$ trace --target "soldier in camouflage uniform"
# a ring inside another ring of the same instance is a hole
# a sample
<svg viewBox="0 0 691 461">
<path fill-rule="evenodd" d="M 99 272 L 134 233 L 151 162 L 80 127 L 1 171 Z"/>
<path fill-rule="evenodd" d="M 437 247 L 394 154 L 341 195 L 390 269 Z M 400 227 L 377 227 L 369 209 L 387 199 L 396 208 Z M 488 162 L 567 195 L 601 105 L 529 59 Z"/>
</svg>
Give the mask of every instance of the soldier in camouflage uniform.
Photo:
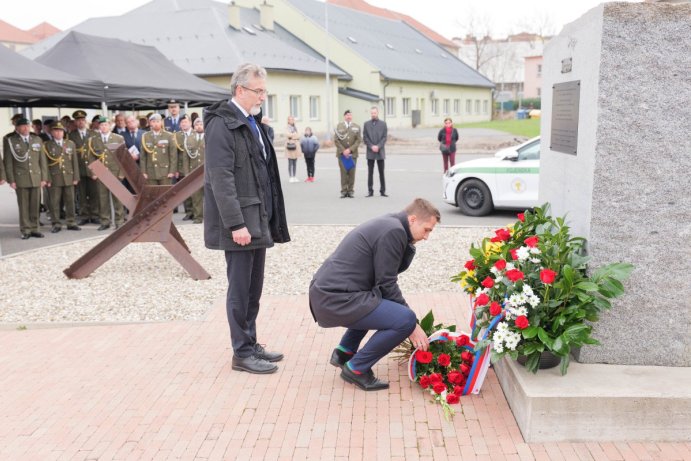
<svg viewBox="0 0 691 461">
<path fill-rule="evenodd" d="M 344 112 L 344 120 L 336 126 L 334 140 L 340 170 L 341 184 L 341 198 L 354 198 L 355 165 L 351 170 L 346 170 L 343 164 L 343 157 L 351 157 L 356 166 L 358 154 L 358 147 L 362 140 L 362 134 L 359 126 L 352 122 L 352 115 L 349 109 Z"/>
<path fill-rule="evenodd" d="M 79 220 L 78 224 L 98 223 L 98 204 L 97 181 L 93 180 L 87 166 L 93 159 L 87 149 L 87 141 L 95 133 L 87 127 L 86 113 L 82 110 L 78 110 L 73 113 L 73 117 L 76 121 L 77 129 L 69 133 L 68 137 L 76 146 L 78 156 L 79 170 L 79 182 L 77 189 Z"/>
<path fill-rule="evenodd" d="M 48 178 L 46 158 L 42 151 L 43 144 L 40 138 L 30 132 L 30 121 L 24 118 L 16 120 L 16 133 L 3 139 L 3 144 L 5 173 L 10 187 L 16 190 L 19 213 L 21 239 L 27 239 L 31 237 L 41 238 L 45 236 L 38 231 L 39 223 L 40 189 L 46 185 Z"/>
<path fill-rule="evenodd" d="M 150 131 L 143 134 L 141 143 L 142 149 L 140 157 L 140 168 L 149 185 L 168 185 L 172 184 L 172 179 L 177 171 L 178 162 L 177 157 L 177 151 L 173 134 L 162 129 L 162 118 L 160 114 L 155 113 L 150 116 L 149 121 Z"/>
<path fill-rule="evenodd" d="M 108 169 L 111 173 L 121 180 L 125 178 L 116 159 L 116 150 L 118 146 L 124 142 L 124 138 L 120 135 L 110 132 L 111 124 L 107 118 L 102 117 L 98 120 L 99 124 L 99 131 L 89 138 L 87 147 L 92 159 L 101 161 Z M 97 186 L 100 222 L 101 224 L 97 230 L 101 231 L 110 228 L 111 220 L 111 199 L 114 211 L 115 229 L 124 223 L 124 208 L 122 204 L 110 191 L 103 183 L 99 181 Z M 92 179 L 96 180 L 98 178 L 91 171 Z"/>
<path fill-rule="evenodd" d="M 76 224 L 75 201 L 75 187 L 79 181 L 79 161 L 75 143 L 65 138 L 66 129 L 61 122 L 57 122 L 51 129 L 52 139 L 44 143 L 43 149 L 47 163 L 50 193 L 50 212 L 52 223 L 51 233 L 55 233 L 61 231 L 60 211 L 61 201 L 64 201 L 67 229 L 77 231 L 82 230 Z"/>
</svg>

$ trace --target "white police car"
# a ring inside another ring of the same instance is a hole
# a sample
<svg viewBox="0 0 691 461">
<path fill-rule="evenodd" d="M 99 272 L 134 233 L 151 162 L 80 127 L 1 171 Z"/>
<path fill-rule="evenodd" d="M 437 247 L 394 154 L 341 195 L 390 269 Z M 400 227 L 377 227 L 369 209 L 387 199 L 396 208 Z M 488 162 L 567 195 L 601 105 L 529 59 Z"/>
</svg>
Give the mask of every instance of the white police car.
<svg viewBox="0 0 691 461">
<path fill-rule="evenodd" d="M 498 151 L 493 158 L 472 160 L 459 163 L 450 168 L 443 177 L 443 198 L 446 202 L 459 207 L 462 213 L 471 216 L 481 216 L 489 214 L 494 208 L 523 209 L 538 206 L 539 163 L 540 151 L 540 137 L 538 136 L 519 145 Z"/>
</svg>

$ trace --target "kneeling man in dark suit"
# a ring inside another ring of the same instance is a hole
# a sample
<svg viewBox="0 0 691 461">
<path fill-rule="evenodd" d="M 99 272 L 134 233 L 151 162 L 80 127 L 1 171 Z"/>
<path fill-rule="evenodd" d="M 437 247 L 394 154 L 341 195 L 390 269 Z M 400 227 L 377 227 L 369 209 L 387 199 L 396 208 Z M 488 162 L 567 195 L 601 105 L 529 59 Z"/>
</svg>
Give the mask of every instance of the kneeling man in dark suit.
<svg viewBox="0 0 691 461">
<path fill-rule="evenodd" d="M 330 363 L 342 369 L 341 376 L 346 382 L 350 382 L 367 391 L 386 389 L 389 383 L 376 379 L 371 367 L 408 337 L 416 347 L 427 350 L 428 344 L 427 336 L 417 323 L 416 315 L 408 306 L 398 285 L 398 275 L 409 267 L 415 254 L 415 243 L 426 239 L 440 220 L 440 213 L 429 201 L 417 198 L 401 212 L 387 215 L 367 221 L 348 233 L 332 255 L 327 259 L 316 273 L 310 285 L 309 295 L 310 307 L 314 318 L 321 327 L 346 327 L 347 329 L 338 346 L 333 352 Z M 377 330 L 368 342 L 360 349 L 360 343 L 369 330 Z"/>
</svg>

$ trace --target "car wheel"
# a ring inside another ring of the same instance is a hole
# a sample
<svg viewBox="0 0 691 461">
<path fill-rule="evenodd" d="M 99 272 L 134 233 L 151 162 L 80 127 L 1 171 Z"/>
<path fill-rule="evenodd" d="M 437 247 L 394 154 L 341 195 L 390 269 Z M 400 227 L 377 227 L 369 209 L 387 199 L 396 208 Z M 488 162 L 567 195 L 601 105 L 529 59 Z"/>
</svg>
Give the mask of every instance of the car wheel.
<svg viewBox="0 0 691 461">
<path fill-rule="evenodd" d="M 476 179 L 471 179 L 462 183 L 458 188 L 456 196 L 457 203 L 461 212 L 469 216 L 483 216 L 489 214 L 493 208 L 493 204 L 491 194 L 484 182 Z"/>
</svg>

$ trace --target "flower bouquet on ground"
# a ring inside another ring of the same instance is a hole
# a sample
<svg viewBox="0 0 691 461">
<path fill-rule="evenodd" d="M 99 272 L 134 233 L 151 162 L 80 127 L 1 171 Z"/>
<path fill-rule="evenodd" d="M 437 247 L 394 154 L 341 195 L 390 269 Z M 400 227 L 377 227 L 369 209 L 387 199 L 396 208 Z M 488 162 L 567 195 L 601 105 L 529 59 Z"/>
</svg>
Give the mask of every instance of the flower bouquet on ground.
<svg viewBox="0 0 691 461">
<path fill-rule="evenodd" d="M 600 344 L 592 335 L 592 323 L 597 321 L 601 313 L 611 307 L 610 300 L 624 293 L 623 282 L 633 270 L 632 264 L 620 263 L 607 264 L 588 275 L 583 238 L 571 236 L 563 218 L 548 217 L 548 204 L 533 210 L 518 214 L 518 221 L 506 228 L 496 230 L 494 237 L 484 239 L 479 246 L 471 245 L 470 254 L 473 258 L 465 263 L 465 268 L 451 280 L 458 281 L 471 296 L 472 338 L 478 338 L 481 331 L 486 335 L 475 344 L 478 350 L 490 348 L 493 362 L 507 355 L 515 359 L 523 358 L 527 369 L 534 373 L 539 369 L 541 353 L 550 352 L 560 358 L 560 370 L 562 375 L 567 372 L 572 348 Z"/>
<path fill-rule="evenodd" d="M 479 392 L 486 369 L 482 370 L 484 361 L 489 364 L 486 356 L 481 353 L 477 354 L 468 334 L 455 332 L 455 325 L 434 324 L 434 317 L 431 310 L 420 322 L 420 326 L 429 337 L 429 351 L 417 350 L 408 339 L 393 351 L 401 362 L 408 361 L 408 375 L 411 381 L 418 382 L 420 386 L 431 394 L 436 402 L 442 405 L 445 417 L 449 420 L 455 412 L 451 406 L 460 402 L 460 396 Z"/>
</svg>

